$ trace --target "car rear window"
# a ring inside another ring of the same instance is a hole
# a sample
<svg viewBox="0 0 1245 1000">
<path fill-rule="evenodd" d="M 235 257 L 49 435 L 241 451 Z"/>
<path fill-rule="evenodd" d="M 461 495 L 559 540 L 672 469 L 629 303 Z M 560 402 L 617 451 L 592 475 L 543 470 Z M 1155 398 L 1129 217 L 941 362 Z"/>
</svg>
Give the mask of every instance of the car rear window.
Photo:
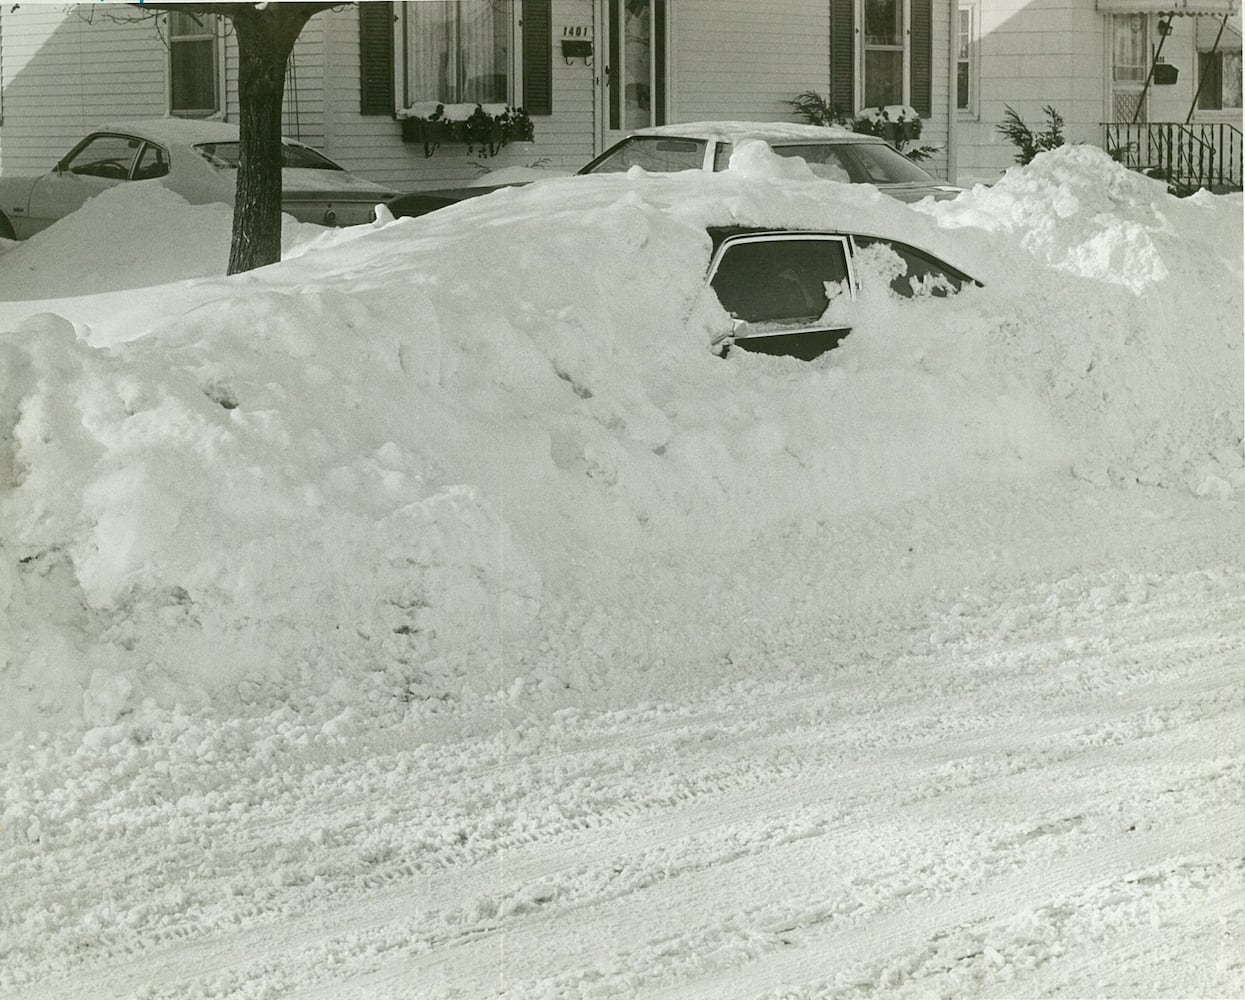
<svg viewBox="0 0 1245 1000">
<path fill-rule="evenodd" d="M 830 305 L 825 284 L 848 281 L 846 241 L 841 237 L 779 237 L 760 237 L 729 242 L 722 251 L 709 281 L 724 309 L 736 318 L 752 324 L 792 324 L 817 321 Z"/>
<path fill-rule="evenodd" d="M 282 143 L 282 169 L 296 168 L 341 171 L 344 168 L 309 147 Z M 217 169 L 237 169 L 239 161 L 239 141 L 230 141 L 195 144 L 195 150 Z"/>
</svg>

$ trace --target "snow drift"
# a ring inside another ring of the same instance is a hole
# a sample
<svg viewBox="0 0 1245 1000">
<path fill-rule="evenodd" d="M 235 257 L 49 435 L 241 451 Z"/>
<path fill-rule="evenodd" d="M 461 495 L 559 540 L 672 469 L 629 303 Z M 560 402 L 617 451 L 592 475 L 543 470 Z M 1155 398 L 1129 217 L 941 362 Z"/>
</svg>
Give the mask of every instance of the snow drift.
<svg viewBox="0 0 1245 1000">
<path fill-rule="evenodd" d="M 146 239 L 147 258 L 121 254 L 120 288 L 138 271 L 192 281 L 128 294 L 6 305 L 0 316 L 0 644 L 0 730 L 111 725 L 148 705 L 244 712 L 284 702 L 430 712 L 443 702 L 609 685 L 584 668 L 626 671 L 657 602 L 686 623 L 683 585 L 724 554 L 745 550 L 769 530 L 888 508 L 973 483 L 1076 476 L 1104 487 L 1152 486 L 1224 499 L 1241 495 L 1241 198 L 1200 196 L 1182 201 L 1086 147 L 1056 151 L 952 202 L 906 207 L 867 189 L 802 178 L 762 147 L 743 148 L 724 175 L 576 177 L 502 191 L 426 217 L 336 233 L 291 231 L 283 264 L 227 280 L 205 277 L 220 268 L 216 248 L 160 271 L 163 248 Z M 951 299 L 902 299 L 868 290 L 853 307 L 853 333 L 840 349 L 812 364 L 735 353 L 721 361 L 706 346 L 728 319 L 704 285 L 709 226 L 729 223 L 852 229 L 895 236 L 941 255 L 985 282 Z M 106 260 L 115 232 L 101 221 L 117 206 L 167 226 L 194 226 L 197 208 L 116 192 L 46 233 L 40 261 L 54 257 L 58 228 Z M 34 242 L 0 255 L 6 297 L 41 298 L 50 288 L 30 277 Z M 684 633 L 669 636 L 665 658 L 711 669 L 714 652 Z M 603 655 L 590 661 L 543 656 L 568 632 Z"/>
</svg>

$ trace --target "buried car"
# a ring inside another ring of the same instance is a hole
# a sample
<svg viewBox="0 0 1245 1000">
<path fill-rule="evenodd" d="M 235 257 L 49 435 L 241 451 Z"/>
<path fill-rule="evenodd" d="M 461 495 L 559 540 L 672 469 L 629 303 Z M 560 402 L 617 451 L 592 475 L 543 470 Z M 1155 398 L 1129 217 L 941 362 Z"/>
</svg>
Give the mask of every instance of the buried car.
<svg viewBox="0 0 1245 1000">
<path fill-rule="evenodd" d="M 851 330 L 833 317 L 832 301 L 842 296 L 854 299 L 861 285 L 859 259 L 863 253 L 887 257 L 890 288 L 904 298 L 924 294 L 942 297 L 954 293 L 966 285 L 981 285 L 965 272 L 919 248 L 897 239 L 857 232 L 787 230 L 734 226 L 709 228 L 713 249 L 707 280 L 732 320 L 732 328 L 715 339 L 713 346 L 723 356 L 733 347 L 753 352 L 812 360 L 835 348 Z"/>
<path fill-rule="evenodd" d="M 623 138 L 577 171 L 578 175 L 626 172 L 635 166 L 653 174 L 688 170 L 725 171 L 736 146 L 745 141 L 764 141 L 778 156 L 803 158 L 815 176 L 845 183 L 870 184 L 899 201 L 912 202 L 926 198 L 947 199 L 957 196 L 963 189 L 940 181 L 880 138 L 839 128 L 779 122 L 761 123 L 723 121 L 650 127 Z M 501 184 L 408 192 L 386 203 L 394 217 L 420 216 L 455 203 L 516 184 Z"/>
<path fill-rule="evenodd" d="M 118 184 L 148 181 L 161 184 L 194 204 L 233 202 L 239 154 L 238 127 L 221 122 L 175 119 L 151 119 L 105 125 L 83 137 L 50 171 L 37 175 L 0 178 L 0 238 L 25 239 L 68 215 L 96 195 Z M 394 192 L 350 173 L 314 148 L 289 139 L 282 139 L 282 210 L 301 221 L 333 227 L 370 222 L 377 204 L 391 198 Z"/>
</svg>

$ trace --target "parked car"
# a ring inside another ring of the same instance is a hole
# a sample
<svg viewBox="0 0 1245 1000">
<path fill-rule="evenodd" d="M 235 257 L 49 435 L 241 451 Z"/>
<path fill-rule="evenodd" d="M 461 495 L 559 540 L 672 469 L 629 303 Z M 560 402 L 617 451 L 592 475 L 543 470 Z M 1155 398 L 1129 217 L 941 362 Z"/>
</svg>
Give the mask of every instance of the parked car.
<svg viewBox="0 0 1245 1000">
<path fill-rule="evenodd" d="M 712 345 L 723 356 L 733 347 L 748 351 L 811 360 L 837 347 L 851 328 L 825 319 L 832 292 L 855 299 L 861 281 L 856 259 L 862 251 L 875 249 L 895 254 L 903 268 L 889 283 L 896 293 L 909 298 L 921 290 L 935 296 L 950 296 L 969 284 L 981 284 L 960 269 L 909 243 L 879 235 L 856 232 L 788 230 L 751 227 L 713 227 L 708 230 L 713 248 L 706 279 L 723 307 L 732 318 L 732 329 L 718 337 Z"/>
<path fill-rule="evenodd" d="M 232 204 L 239 156 L 238 127 L 222 122 L 175 119 L 153 119 L 105 125 L 83 137 L 48 173 L 0 178 L 0 238 L 25 239 L 73 212 L 94 196 L 121 183 L 150 182 L 161 184 L 195 204 L 222 202 Z M 394 196 L 393 191 L 354 175 L 311 147 L 289 139 L 282 139 L 283 172 L 282 210 L 305 222 L 336 226 L 369 222 L 377 205 Z"/>
<path fill-rule="evenodd" d="M 880 138 L 837 128 L 788 123 L 702 122 L 643 129 L 622 139 L 580 169 L 577 174 L 624 172 L 635 166 L 654 173 L 693 170 L 719 171 L 727 169 L 734 146 L 746 140 L 764 140 L 778 155 L 803 158 L 815 175 L 840 182 L 872 184 L 885 193 L 907 203 L 930 197 L 945 199 L 956 197 L 962 189 L 939 180 Z M 420 216 L 455 203 L 516 184 L 471 186 L 404 193 L 386 204 L 395 217 Z"/>
</svg>

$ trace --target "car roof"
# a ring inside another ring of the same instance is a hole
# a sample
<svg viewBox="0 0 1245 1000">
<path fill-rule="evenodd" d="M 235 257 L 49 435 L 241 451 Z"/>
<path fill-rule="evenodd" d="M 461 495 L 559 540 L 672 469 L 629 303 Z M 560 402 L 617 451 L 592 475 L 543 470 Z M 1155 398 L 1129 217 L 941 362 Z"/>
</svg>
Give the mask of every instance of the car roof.
<svg viewBox="0 0 1245 1000">
<path fill-rule="evenodd" d="M 117 132 L 141 137 L 166 145 L 192 146 L 196 144 L 218 142 L 235 142 L 239 140 L 239 128 L 237 124 L 223 121 L 165 117 L 111 121 L 96 127 L 92 132 Z M 288 145 L 299 146 L 307 145 L 297 140 L 282 135 L 282 142 Z"/>
<path fill-rule="evenodd" d="M 706 121 L 657 126 L 638 130 L 630 134 L 638 136 L 660 136 L 720 141 L 735 144 L 752 138 L 770 143 L 815 142 L 855 142 L 882 143 L 883 139 L 835 126 L 817 126 L 800 123 L 780 122 Z"/>
<path fill-rule="evenodd" d="M 104 132 L 117 132 L 134 135 L 165 144 L 182 145 L 211 142 L 237 141 L 239 133 L 237 124 L 218 121 L 166 117 L 160 118 L 117 120 L 100 125 L 93 131 Z"/>
</svg>

